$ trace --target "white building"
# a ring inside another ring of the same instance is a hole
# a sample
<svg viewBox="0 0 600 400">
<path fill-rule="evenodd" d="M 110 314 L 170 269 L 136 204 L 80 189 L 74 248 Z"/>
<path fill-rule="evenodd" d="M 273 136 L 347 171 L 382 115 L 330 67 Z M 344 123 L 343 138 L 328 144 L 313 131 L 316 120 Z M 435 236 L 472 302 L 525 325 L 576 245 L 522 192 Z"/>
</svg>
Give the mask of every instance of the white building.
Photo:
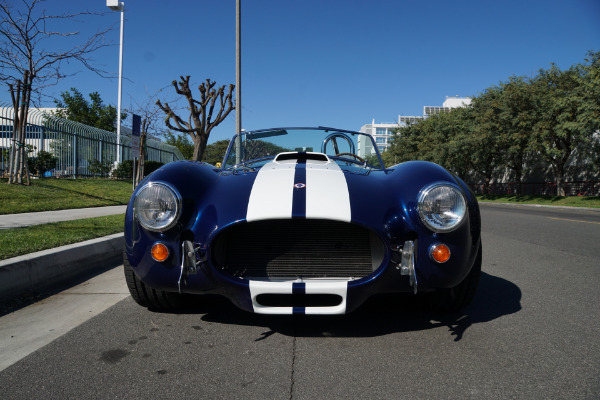
<svg viewBox="0 0 600 400">
<path fill-rule="evenodd" d="M 457 96 L 453 97 L 446 97 L 446 99 L 441 107 L 433 106 L 423 106 L 423 117 L 438 114 L 442 112 L 447 112 L 454 108 L 465 107 L 471 104 L 472 99 L 468 97 L 460 97 Z"/>
<path fill-rule="evenodd" d="M 366 124 L 361 127 L 360 132 L 367 133 L 373 137 L 380 153 L 387 150 L 389 138 L 394 135 L 392 129 L 397 129 L 399 125 L 391 122 L 387 123 L 376 123 L 374 119 L 371 124 Z M 362 140 L 360 136 L 358 139 L 358 144 L 357 155 L 362 158 L 375 153 L 371 141 L 367 140 Z"/>
<path fill-rule="evenodd" d="M 394 130 L 426 118 L 429 116 L 449 111 L 454 108 L 465 107 L 471 104 L 472 99 L 468 97 L 447 97 L 442 106 L 423 106 L 423 116 L 406 116 L 398 115 L 398 122 L 393 122 L 375 123 L 374 119 L 371 124 L 364 125 L 360 128 L 360 132 L 367 133 L 373 137 L 380 153 L 386 151 L 390 144 L 390 139 L 395 135 Z M 374 154 L 375 150 L 370 142 L 365 143 L 359 139 L 358 144 L 357 155 L 364 158 L 369 155 Z"/>
</svg>

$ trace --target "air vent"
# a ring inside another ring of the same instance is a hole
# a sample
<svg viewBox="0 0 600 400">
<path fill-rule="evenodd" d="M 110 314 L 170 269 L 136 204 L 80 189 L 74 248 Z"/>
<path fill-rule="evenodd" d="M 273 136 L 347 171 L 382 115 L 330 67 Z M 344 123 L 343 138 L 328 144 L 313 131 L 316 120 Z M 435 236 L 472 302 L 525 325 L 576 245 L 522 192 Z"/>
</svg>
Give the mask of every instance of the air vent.
<svg viewBox="0 0 600 400">
<path fill-rule="evenodd" d="M 309 160 L 322 161 L 326 162 L 330 160 L 328 158 L 324 153 L 301 152 L 292 152 L 288 153 L 281 153 L 276 157 L 275 161 L 296 160 Z"/>
<path fill-rule="evenodd" d="M 227 229 L 217 237 L 212 246 L 213 261 L 217 267 L 234 276 L 249 279 L 261 278 L 269 279 L 329 278 L 358 279 L 369 275 L 381 264 L 384 251 L 382 242 L 368 230 L 357 225 L 336 221 L 291 219 L 293 220 L 275 220 L 241 223 Z"/>
</svg>

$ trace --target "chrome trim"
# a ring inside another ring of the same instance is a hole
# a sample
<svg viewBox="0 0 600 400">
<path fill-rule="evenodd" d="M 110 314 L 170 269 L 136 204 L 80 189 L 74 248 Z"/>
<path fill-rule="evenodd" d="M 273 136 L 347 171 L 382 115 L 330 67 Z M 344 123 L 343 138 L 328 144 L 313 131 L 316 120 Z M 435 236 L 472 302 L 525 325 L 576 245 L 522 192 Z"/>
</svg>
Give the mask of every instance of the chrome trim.
<svg viewBox="0 0 600 400">
<path fill-rule="evenodd" d="M 350 137 L 346 133 L 342 132 L 336 130 L 335 132 L 328 135 L 323 141 L 321 147 L 321 154 L 327 154 L 325 150 L 329 141 L 338 137 L 342 138 L 348 142 L 351 153 L 355 154 L 355 147 L 354 143 Z M 338 149 L 337 140 L 333 142 L 334 148 L 334 153 L 338 153 L 339 147 Z"/>
<path fill-rule="evenodd" d="M 181 295 L 181 282 L 184 274 L 189 275 L 195 274 L 197 271 L 197 260 L 194 247 L 191 241 L 184 240 L 181 244 L 181 253 L 182 259 L 180 267 L 180 275 L 177 283 L 178 285 L 178 291 Z"/>
<path fill-rule="evenodd" d="M 409 283 L 413 288 L 415 294 L 417 294 L 417 290 L 418 284 L 416 273 L 414 258 L 414 241 L 406 241 L 403 246 L 401 252 L 401 263 L 400 267 L 401 275 L 409 275 Z"/>
</svg>

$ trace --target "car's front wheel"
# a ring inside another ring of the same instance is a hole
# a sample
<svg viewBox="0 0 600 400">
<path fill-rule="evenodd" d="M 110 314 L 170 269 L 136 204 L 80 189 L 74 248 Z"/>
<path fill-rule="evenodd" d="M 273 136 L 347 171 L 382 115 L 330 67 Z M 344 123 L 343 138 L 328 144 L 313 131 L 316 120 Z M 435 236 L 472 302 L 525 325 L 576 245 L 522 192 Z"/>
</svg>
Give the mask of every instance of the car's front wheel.
<svg viewBox="0 0 600 400">
<path fill-rule="evenodd" d="M 173 311 L 180 310 L 184 305 L 182 294 L 153 289 L 145 284 L 135 275 L 124 250 L 123 255 L 124 272 L 127 285 L 131 295 L 135 302 L 142 306 L 154 311 Z"/>
<path fill-rule="evenodd" d="M 482 257 L 482 246 L 480 245 L 476 259 L 469 273 L 463 281 L 453 288 L 439 289 L 434 292 L 424 294 L 425 305 L 432 311 L 451 312 L 455 312 L 465 307 L 470 304 L 474 297 L 477 289 L 481 273 Z"/>
</svg>

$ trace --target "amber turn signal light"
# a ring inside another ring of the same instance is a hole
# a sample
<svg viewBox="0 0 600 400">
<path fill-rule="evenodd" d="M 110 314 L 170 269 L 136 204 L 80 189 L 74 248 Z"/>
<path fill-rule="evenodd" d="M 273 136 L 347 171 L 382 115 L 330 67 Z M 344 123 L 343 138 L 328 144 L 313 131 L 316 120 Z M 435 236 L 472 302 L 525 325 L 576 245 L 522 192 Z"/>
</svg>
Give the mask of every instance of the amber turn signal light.
<svg viewBox="0 0 600 400">
<path fill-rule="evenodd" d="M 152 246 L 151 250 L 151 254 L 152 258 L 156 261 L 161 262 L 165 261 L 168 257 L 169 255 L 169 251 L 167 247 L 167 246 L 162 243 L 156 243 Z"/>
<path fill-rule="evenodd" d="M 449 247 L 444 244 L 438 244 L 431 245 L 430 249 L 429 254 L 432 260 L 438 263 L 444 263 L 448 261 L 451 255 Z"/>
</svg>

